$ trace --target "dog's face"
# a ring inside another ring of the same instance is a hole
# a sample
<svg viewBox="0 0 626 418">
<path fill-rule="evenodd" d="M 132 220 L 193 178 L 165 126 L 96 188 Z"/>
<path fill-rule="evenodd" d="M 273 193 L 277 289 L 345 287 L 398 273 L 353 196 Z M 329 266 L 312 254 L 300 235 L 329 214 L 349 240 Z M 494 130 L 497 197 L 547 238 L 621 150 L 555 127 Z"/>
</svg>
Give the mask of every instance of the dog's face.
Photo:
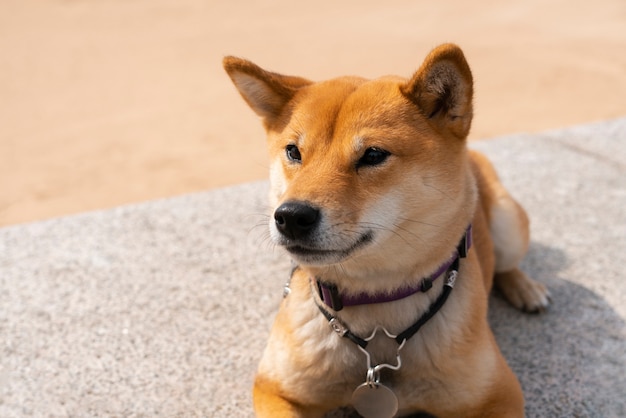
<svg viewBox="0 0 626 418">
<path fill-rule="evenodd" d="M 271 198 L 274 209 L 270 222 L 270 233 L 273 241 L 287 250 L 298 263 L 311 266 L 324 266 L 341 264 L 343 268 L 365 268 L 376 271 L 376 265 L 393 259 L 399 266 L 414 259 L 416 250 L 437 240 L 437 234 L 452 222 L 466 223 L 472 214 L 460 207 L 474 191 L 465 179 L 467 170 L 464 140 L 468 133 L 472 114 L 472 79 L 461 50 L 447 44 L 434 51 L 410 80 L 386 77 L 371 81 L 353 77 L 344 77 L 318 83 L 268 72 L 247 61 L 234 58 L 225 58 L 225 67 L 243 97 L 263 119 L 267 130 L 271 162 Z"/>
</svg>

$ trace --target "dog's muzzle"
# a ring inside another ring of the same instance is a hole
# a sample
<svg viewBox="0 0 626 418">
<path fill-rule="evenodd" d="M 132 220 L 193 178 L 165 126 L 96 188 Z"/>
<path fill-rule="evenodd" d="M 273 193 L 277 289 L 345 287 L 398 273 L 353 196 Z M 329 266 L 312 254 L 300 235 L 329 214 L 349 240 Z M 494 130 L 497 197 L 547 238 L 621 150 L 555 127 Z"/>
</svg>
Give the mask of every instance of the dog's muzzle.
<svg viewBox="0 0 626 418">
<path fill-rule="evenodd" d="M 324 216 L 321 209 L 307 202 L 294 200 L 283 203 L 274 212 L 274 229 L 278 236 L 273 236 L 275 243 L 285 248 L 298 262 L 303 263 L 323 264 L 339 262 L 351 255 L 358 249 L 372 242 L 374 233 L 370 230 L 342 232 L 328 227 L 324 225 Z"/>
</svg>

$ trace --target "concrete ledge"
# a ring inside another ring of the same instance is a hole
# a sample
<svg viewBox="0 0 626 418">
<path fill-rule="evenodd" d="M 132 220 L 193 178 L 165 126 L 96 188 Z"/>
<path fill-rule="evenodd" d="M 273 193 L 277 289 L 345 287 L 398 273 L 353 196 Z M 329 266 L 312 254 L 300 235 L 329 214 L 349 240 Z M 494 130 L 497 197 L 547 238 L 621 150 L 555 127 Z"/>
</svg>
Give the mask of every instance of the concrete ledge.
<svg viewBox="0 0 626 418">
<path fill-rule="evenodd" d="M 289 262 L 273 249 L 266 235 L 266 182 L 262 182 L 43 222 L 0 229 L 0 417 L 49 416 L 199 417 L 251 417 L 250 391 L 253 375 L 289 271 Z M 495 294 L 489 316 L 502 350 L 524 386 L 528 417 L 576 416 L 595 417 L 626 417 L 626 282 L 623 271 L 626 258 L 626 118 L 535 135 L 518 135 L 472 144 L 492 157 L 507 185 L 531 213 L 534 240 L 524 266 L 526 272 L 549 285 L 553 296 L 553 308 L 544 315 L 525 315 L 510 308 Z"/>
</svg>

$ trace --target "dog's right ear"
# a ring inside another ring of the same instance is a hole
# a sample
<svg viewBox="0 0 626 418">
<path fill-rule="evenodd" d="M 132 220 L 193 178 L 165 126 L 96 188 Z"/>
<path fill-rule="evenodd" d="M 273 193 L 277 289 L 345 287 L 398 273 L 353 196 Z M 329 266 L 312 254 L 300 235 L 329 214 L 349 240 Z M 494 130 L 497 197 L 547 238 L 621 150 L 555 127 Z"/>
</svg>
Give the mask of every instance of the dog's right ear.
<svg viewBox="0 0 626 418">
<path fill-rule="evenodd" d="M 224 68 L 244 99 L 255 112 L 264 119 L 267 126 L 280 115 L 284 107 L 293 97 L 299 89 L 313 82 L 299 77 L 282 75 L 264 70 L 250 61 L 232 56 L 226 56 L 223 61 Z"/>
</svg>

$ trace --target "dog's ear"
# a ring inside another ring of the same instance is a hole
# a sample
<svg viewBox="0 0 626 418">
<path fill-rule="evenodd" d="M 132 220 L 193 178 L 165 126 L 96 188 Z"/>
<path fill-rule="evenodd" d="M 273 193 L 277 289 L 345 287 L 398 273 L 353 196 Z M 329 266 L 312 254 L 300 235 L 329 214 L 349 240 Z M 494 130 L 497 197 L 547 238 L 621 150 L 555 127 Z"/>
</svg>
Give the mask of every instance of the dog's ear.
<svg viewBox="0 0 626 418">
<path fill-rule="evenodd" d="M 423 113 L 437 128 L 449 132 L 456 137 L 463 139 L 468 135 L 473 114 L 472 109 L 473 81 L 470 69 L 460 48 L 453 44 L 444 44 L 432 50 L 419 69 L 408 82 L 401 86 L 401 92 L 419 107 Z"/>
<path fill-rule="evenodd" d="M 303 78 L 282 75 L 264 70 L 250 61 L 235 57 L 229 56 L 224 58 L 223 63 L 224 68 L 242 96 L 251 108 L 269 124 L 280 115 L 284 107 L 293 97 L 298 90 L 312 82 Z"/>
</svg>

